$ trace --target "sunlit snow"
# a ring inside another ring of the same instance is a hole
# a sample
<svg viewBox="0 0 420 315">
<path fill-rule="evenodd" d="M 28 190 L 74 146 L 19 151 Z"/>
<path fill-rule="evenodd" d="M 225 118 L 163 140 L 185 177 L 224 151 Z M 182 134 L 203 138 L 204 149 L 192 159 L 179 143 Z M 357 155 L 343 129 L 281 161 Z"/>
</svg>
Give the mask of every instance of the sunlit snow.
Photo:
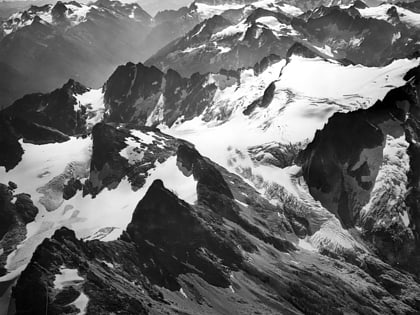
<svg viewBox="0 0 420 315">
<path fill-rule="evenodd" d="M 80 95 L 75 95 L 77 102 L 75 106 L 75 111 L 79 110 L 81 105 L 86 106 L 88 115 L 87 124 L 88 128 L 92 128 L 93 126 L 101 121 L 105 112 L 105 108 L 102 89 L 92 89 L 85 93 Z"/>
<path fill-rule="evenodd" d="M 80 277 L 78 274 L 78 270 L 76 269 L 60 268 L 60 273 L 55 276 L 55 279 L 53 283 L 55 289 L 61 290 L 66 287 L 77 284 L 84 280 L 84 278 Z"/>
</svg>

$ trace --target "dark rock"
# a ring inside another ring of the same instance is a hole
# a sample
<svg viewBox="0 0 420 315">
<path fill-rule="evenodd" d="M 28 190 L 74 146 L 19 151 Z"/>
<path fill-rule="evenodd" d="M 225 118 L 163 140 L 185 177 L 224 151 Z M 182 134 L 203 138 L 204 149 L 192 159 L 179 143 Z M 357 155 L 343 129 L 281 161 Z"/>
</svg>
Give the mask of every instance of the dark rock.
<svg viewBox="0 0 420 315">
<path fill-rule="evenodd" d="M 104 85 L 104 99 L 107 109 L 109 109 L 109 120 L 116 122 L 130 122 L 136 111 L 141 112 L 135 117 L 142 121 L 146 120 L 149 112 L 151 112 L 155 104 L 145 105 L 145 108 L 132 108 L 140 98 L 146 100 L 155 96 L 160 91 L 164 74 L 155 67 L 145 67 L 140 63 L 136 65 L 132 63 L 128 63 L 124 66 L 119 66 Z"/>
<path fill-rule="evenodd" d="M 264 164 L 274 165 L 280 168 L 285 168 L 296 164 L 297 159 L 301 151 L 306 147 L 307 143 L 305 142 L 300 142 L 293 144 L 272 143 L 265 145 L 261 145 L 249 148 L 248 151 L 253 161 Z"/>
<path fill-rule="evenodd" d="M 24 240 L 26 236 L 26 224 L 27 224 L 33 221 L 38 213 L 38 209 L 34 205 L 29 195 L 21 194 L 13 196 L 13 189 L 0 183 L 0 247 L 2 250 L 0 254 L 0 275 L 4 275 L 6 273 L 5 266 L 6 265 L 8 256 L 16 249 L 18 244 Z M 16 199 L 15 203 L 13 200 L 14 196 Z"/>
<path fill-rule="evenodd" d="M 73 302 L 80 296 L 80 292 L 75 289 L 75 288 L 71 286 L 71 287 L 64 288 L 64 290 L 58 293 L 55 298 L 54 303 L 56 303 L 59 305 L 65 306 Z"/>
<path fill-rule="evenodd" d="M 380 66 L 385 65 L 398 58 L 405 58 L 412 55 L 419 48 L 409 38 L 413 37 L 417 38 L 418 34 L 405 25 L 403 26 L 396 20 L 387 21 L 376 19 L 362 17 L 354 5 L 348 9 L 343 9 L 337 6 L 330 7 L 321 7 L 307 13 L 303 16 L 293 19 L 292 24 L 295 29 L 307 35 L 311 42 L 316 41 L 327 44 L 332 50 L 336 52 L 337 59 L 342 59 L 349 60 L 353 63 L 371 66 Z M 360 44 L 356 45 L 352 44 L 353 38 L 360 38 Z M 400 31 L 400 39 L 397 41 L 393 41 L 394 35 Z M 348 43 L 348 45 L 342 46 L 343 41 Z"/>
<path fill-rule="evenodd" d="M 179 73 L 170 69 L 165 73 L 163 73 L 153 66 L 147 67 L 140 63 L 136 65 L 129 63 L 124 66 L 120 66 L 113 74 L 105 85 L 105 102 L 106 106 L 109 110 L 109 114 L 106 118 L 106 122 L 129 122 L 139 124 L 146 124 L 148 118 L 154 111 L 156 121 L 152 122 L 156 124 L 163 122 L 170 126 L 172 126 L 178 118 L 182 116 L 187 120 L 191 119 L 198 116 L 203 113 L 204 109 L 212 102 L 214 94 L 217 89 L 216 84 L 205 84 L 208 79 L 208 75 L 193 74 L 189 79 L 181 77 Z M 221 70 L 218 75 L 228 80 L 236 80 L 238 73 L 231 71 Z M 162 115 L 156 115 L 159 111 Z"/>
<path fill-rule="evenodd" d="M 77 192 L 83 189 L 83 186 L 80 180 L 72 178 L 68 182 L 65 186 L 63 190 L 63 199 L 65 200 L 69 200 L 75 196 Z"/>
<path fill-rule="evenodd" d="M 53 8 L 52 7 L 51 13 L 53 20 L 57 21 L 61 21 L 65 19 L 66 18 L 65 13 L 67 11 L 67 7 L 60 1 L 57 1 Z"/>
<path fill-rule="evenodd" d="M 127 228 L 127 232 L 132 240 L 141 247 L 141 252 L 152 256 L 158 266 L 149 265 L 147 272 L 157 284 L 166 286 L 172 290 L 178 290 L 179 286 L 176 281 L 176 277 L 182 273 L 198 272 L 200 276 L 212 285 L 229 287 L 228 275 L 213 261 L 212 256 L 218 257 L 224 265 L 236 269 L 241 262 L 241 256 L 229 242 L 218 237 L 211 232 L 208 223 L 199 218 L 191 206 L 179 199 L 171 192 L 164 187 L 162 181 L 156 180 L 151 186 L 145 196 L 136 207 L 132 221 Z M 164 268 L 165 272 L 160 273 L 157 267 Z M 193 268 L 187 266 L 192 264 Z"/>
<path fill-rule="evenodd" d="M 48 138 L 45 134 L 51 133 L 55 130 L 61 132 L 61 138 L 66 137 L 64 134 L 69 135 L 74 135 L 85 132 L 85 120 L 73 110 L 76 103 L 75 94 L 81 94 L 87 91 L 87 88 L 70 79 L 63 87 L 54 91 L 49 94 L 33 94 L 25 96 L 6 109 L 2 111 L 2 115 L 11 121 L 16 130 L 24 135 L 30 140 L 34 141 L 38 139 Z M 52 139 L 47 139 L 43 141 L 48 141 Z"/>
<path fill-rule="evenodd" d="M 243 113 L 245 115 L 249 115 L 254 111 L 257 106 L 263 108 L 268 107 L 272 101 L 273 100 L 276 88 L 275 82 L 272 82 L 266 89 L 264 92 L 263 96 L 255 101 L 244 110 Z"/>
<path fill-rule="evenodd" d="M 23 222 L 25 224 L 27 224 L 33 221 L 38 213 L 38 210 L 34 205 L 30 195 L 26 194 L 19 194 L 16 196 L 16 200 L 15 204 L 16 210 L 20 218 Z"/>
<path fill-rule="evenodd" d="M 4 166 L 7 171 L 14 168 L 21 160 L 22 156 L 24 152 L 19 142 L 19 138 L 11 125 L 9 120 L 2 118 L 0 114 L 0 166 Z"/>
<path fill-rule="evenodd" d="M 411 78 L 411 82 L 402 87 L 391 90 L 382 101 L 378 101 L 375 105 L 368 109 L 342 114 L 335 114 L 329 121 L 322 131 L 317 132 L 314 140 L 306 149 L 300 157 L 303 169 L 303 175 L 309 187 L 311 194 L 340 219 L 345 227 L 350 227 L 357 223 L 363 225 L 365 230 L 364 235 L 367 240 L 372 243 L 378 254 L 391 264 L 401 266 L 413 272 L 418 273 L 417 265 L 420 260 L 417 253 L 418 235 L 417 227 L 407 228 L 402 223 L 393 221 L 392 216 L 399 215 L 392 212 L 382 214 L 382 209 L 373 209 L 367 217 L 360 218 L 360 210 L 369 202 L 378 171 L 382 164 L 383 158 L 382 154 L 387 134 L 397 139 L 405 135 L 410 145 L 409 153 L 411 160 L 409 164 L 413 167 L 408 176 L 417 176 L 417 166 L 414 166 L 417 154 L 416 149 L 419 129 L 412 123 L 417 119 L 420 107 L 416 92 L 419 83 L 417 70 L 412 70 L 406 75 L 406 79 Z M 409 206 L 410 217 L 417 218 L 418 211 L 417 204 L 412 196 L 419 194 L 416 183 L 401 206 Z M 381 217 L 381 225 L 376 224 Z M 412 183 L 419 180 L 408 181 Z"/>
<path fill-rule="evenodd" d="M 294 249 L 294 245 L 280 237 L 281 233 L 274 236 L 263 232 L 260 227 L 249 222 L 240 215 L 240 209 L 235 203 L 232 192 L 224 178 L 221 172 L 216 165 L 206 158 L 202 157 L 192 146 L 182 144 L 178 147 L 177 156 L 177 164 L 186 176 L 192 174 L 197 182 L 197 188 L 198 204 L 206 207 L 218 215 L 231 221 L 239 225 L 246 231 L 267 243 L 272 245 L 279 250 L 286 251 Z"/>
<path fill-rule="evenodd" d="M 363 9 L 368 8 L 368 5 L 364 2 L 360 0 L 356 0 L 355 2 L 354 0 L 353 6 L 358 9 Z"/>
<path fill-rule="evenodd" d="M 93 191 L 90 192 L 95 195 L 101 191 L 104 187 L 115 187 L 127 173 L 128 163 L 120 154 L 121 150 L 127 146 L 125 140 L 129 135 L 129 133 L 119 130 L 109 125 L 102 123 L 98 123 L 92 130 L 92 137 L 93 143 L 90 176 L 90 182 L 92 185 Z"/>
<path fill-rule="evenodd" d="M 258 75 L 265 71 L 268 68 L 275 63 L 279 62 L 282 58 L 277 55 L 273 54 L 263 58 L 262 60 L 255 64 L 253 68 L 256 75 Z"/>
<path fill-rule="evenodd" d="M 9 181 L 8 186 L 11 190 L 14 190 L 18 188 L 17 184 L 11 181 Z"/>
<path fill-rule="evenodd" d="M 16 217 L 14 213 L 12 204 L 11 203 L 12 198 L 12 194 L 8 187 L 2 184 L 0 186 L 0 217 L 1 215 L 0 222 L 0 239 L 4 237 L 4 236 L 16 222 Z"/>
</svg>

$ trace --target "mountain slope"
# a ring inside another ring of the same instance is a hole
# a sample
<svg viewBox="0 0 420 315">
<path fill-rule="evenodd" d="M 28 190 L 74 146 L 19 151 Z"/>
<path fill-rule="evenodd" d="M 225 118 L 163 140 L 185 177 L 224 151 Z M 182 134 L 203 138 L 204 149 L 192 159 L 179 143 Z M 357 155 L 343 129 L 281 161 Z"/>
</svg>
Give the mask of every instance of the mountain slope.
<svg viewBox="0 0 420 315">
<path fill-rule="evenodd" d="M 379 212 L 375 201 L 371 202 L 373 208 L 362 225 L 348 225 L 340 212 L 336 212 L 313 192 L 313 182 L 305 175 L 316 159 L 297 154 L 310 141 L 307 151 L 318 145 L 320 133 L 314 134 L 338 110 L 322 133 L 327 133 L 336 116 L 351 118 L 359 112 L 373 111 L 382 104 L 389 111 L 417 87 L 416 70 L 408 71 L 418 64 L 418 60 L 399 60 L 386 67 L 370 68 L 358 66 L 346 66 L 317 57 L 309 58 L 296 55 L 300 50 L 295 50 L 288 60 L 266 59 L 252 69 L 194 76 L 187 80 L 172 70 L 165 74 L 154 68 L 131 64 L 119 67 L 101 90 L 90 90 L 73 81 L 50 94 L 27 96 L 2 112 L 3 122 L 9 132 L 6 143 L 17 143 L 19 160 L 2 172 L 2 180 L 16 183 L 13 194 L 29 193 L 39 212 L 27 226 L 26 238 L 7 243 L 10 249 L 2 257 L 5 276 L 0 278 L 15 301 L 18 313 L 61 312 L 84 310 L 88 313 L 114 312 L 116 305 L 123 305 L 126 314 L 152 311 L 215 314 L 229 312 L 247 313 L 256 309 L 267 314 L 278 312 L 301 314 L 312 308 L 318 312 L 394 313 L 401 314 L 418 312 L 418 286 L 414 270 L 391 258 L 370 218 L 394 217 L 391 212 Z M 393 224 L 410 233 L 411 229 L 404 224 L 406 214 L 402 213 Z M 389 138 L 389 150 L 404 150 L 404 144 Z M 200 112 L 190 111 L 198 98 L 206 100 Z M 144 123 L 162 127 L 171 137 L 154 128 L 138 126 Z M 315 69 L 324 69 L 324 81 L 312 80 L 318 73 Z M 412 273 L 403 274 L 392 267 L 396 262 Z M 29 133 L 22 126 L 42 128 L 42 133 Z M 307 80 L 316 84 L 310 86 L 297 73 L 308 72 Z M 61 122 L 49 119 L 67 111 Z M 319 287 L 328 288 L 324 295 L 319 295 Z M 173 121 L 178 115 L 184 115 L 185 120 Z M 204 81 L 212 88 L 201 90 Z M 6 231 L 18 231 L 10 224 Z M 408 209 L 409 223 L 414 218 Z M 196 148 L 178 136 L 196 144 Z M 387 229 L 390 234 L 402 230 Z M 379 171 L 375 184 L 382 179 Z M 38 293 L 27 298 L 29 291 Z M 385 101 L 374 104 L 378 98 Z"/>
<path fill-rule="evenodd" d="M 137 5 L 124 5 L 118 2 L 104 1 L 99 1 L 94 4 L 88 5 L 80 4 L 76 2 L 66 3 L 57 2 L 54 6 L 50 5 L 39 7 L 33 6 L 28 10 L 12 15 L 0 28 L 0 62 L 15 70 L 2 85 L 3 92 L 0 96 L 0 104 L 3 108 L 9 105 L 16 99 L 28 93 L 39 92 L 46 92 L 54 88 L 59 84 L 63 84 L 70 78 L 77 79 L 87 85 L 96 87 L 102 84 L 103 78 L 108 76 L 117 65 L 128 60 L 140 60 L 146 57 L 143 50 L 143 40 L 150 29 L 151 17 Z M 113 40 L 109 41 L 111 35 Z"/>
<path fill-rule="evenodd" d="M 377 66 L 385 65 L 396 59 L 415 57 L 418 52 L 418 28 L 416 24 L 416 13 L 403 8 L 387 5 L 372 8 L 368 8 L 363 4 L 347 7 L 320 7 L 302 14 L 291 6 L 287 6 L 281 2 L 268 4 L 261 1 L 239 9 L 240 14 L 232 18 L 231 10 L 223 11 L 198 25 L 186 35 L 168 45 L 146 61 L 146 65 L 154 65 L 165 71 L 171 68 L 186 76 L 196 73 L 217 72 L 221 69 L 235 69 L 252 66 L 264 57 L 273 54 L 286 58 L 290 49 L 296 44 L 303 45 L 322 57 L 349 63 Z M 380 12 L 376 16 L 371 12 Z"/>
</svg>

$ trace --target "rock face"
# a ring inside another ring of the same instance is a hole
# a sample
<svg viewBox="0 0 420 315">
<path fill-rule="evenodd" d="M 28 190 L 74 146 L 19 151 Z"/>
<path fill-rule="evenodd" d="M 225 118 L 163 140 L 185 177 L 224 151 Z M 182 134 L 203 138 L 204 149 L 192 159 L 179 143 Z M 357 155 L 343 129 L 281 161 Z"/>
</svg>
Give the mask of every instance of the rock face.
<svg viewBox="0 0 420 315">
<path fill-rule="evenodd" d="M 176 282 L 177 275 L 189 273 L 197 273 L 209 284 L 220 287 L 229 287 L 229 275 L 226 268 L 237 270 L 242 260 L 240 253 L 229 239 L 212 233 L 212 227 L 218 219 L 205 211 L 195 212 L 191 206 L 178 198 L 164 187 L 162 181 L 156 180 L 151 186 L 145 196 L 138 205 L 134 212 L 132 221 L 127 228 L 127 234 L 139 247 L 140 252 L 147 253 L 152 256 L 152 264 L 148 264 L 146 272 L 151 282 L 172 290 L 180 290 L 180 285 Z M 178 228 L 183 225 L 183 229 Z"/>
<path fill-rule="evenodd" d="M 232 71 L 222 71 L 214 75 L 210 74 L 205 75 L 195 74 L 188 78 L 183 78 L 177 71 L 169 70 L 164 73 L 154 67 L 147 67 L 140 63 L 136 65 L 129 63 L 124 66 L 119 66 L 106 83 L 104 87 L 104 101 L 109 113 L 105 119 L 110 122 L 129 122 L 152 125 L 162 123 L 171 126 L 179 119 L 189 120 L 202 114 L 206 108 L 210 106 L 217 89 L 224 88 L 237 83 L 238 72 Z"/>
<path fill-rule="evenodd" d="M 79 135 L 87 133 L 87 127 L 86 122 L 88 118 L 88 114 L 85 109 L 78 111 L 76 109 L 77 101 L 75 97 L 78 94 L 83 94 L 89 89 L 70 79 L 62 88 L 57 89 L 50 93 L 46 94 L 30 94 L 17 101 L 11 106 L 0 112 L 0 145 L 2 149 L 0 155 L 0 166 L 5 166 L 6 170 L 14 168 L 19 162 L 23 154 L 23 151 L 19 140 L 35 144 L 58 143 L 68 141 L 70 136 Z"/>
<path fill-rule="evenodd" d="M 6 271 L 5 266 L 8 255 L 14 251 L 19 243 L 25 239 L 26 229 L 26 224 L 27 224 L 33 221 L 38 213 L 38 209 L 33 204 L 29 195 L 23 194 L 14 195 L 14 190 L 18 187 L 13 183 L 9 183 L 9 187 L 1 183 L 0 185 L 0 246 L 2 250 L 0 254 L 0 275 L 4 275 Z"/>
<path fill-rule="evenodd" d="M 371 108 L 344 114 L 335 114 L 324 128 L 316 134 L 314 141 L 304 150 L 301 156 L 304 177 L 313 196 L 340 219 L 344 226 L 351 227 L 357 225 L 363 228 L 365 237 L 377 248 L 378 253 L 391 263 L 399 265 L 418 274 L 418 228 L 414 221 L 418 214 L 418 208 L 413 196 L 417 194 L 416 166 L 418 130 L 416 126 L 420 105 L 417 93 L 419 86 L 419 73 L 417 68 L 406 74 L 407 84 L 388 93 L 383 101 L 379 101 Z M 401 192 L 384 180 L 386 176 L 402 187 Z"/>
<path fill-rule="evenodd" d="M 348 9 L 341 9 L 338 7 L 320 7 L 302 17 L 293 20 L 292 24 L 295 28 L 308 36 L 310 40 L 314 40 L 330 47 L 336 52 L 336 56 L 342 59 L 350 60 L 354 63 L 370 66 L 378 66 L 386 64 L 397 58 L 402 58 L 410 56 L 419 48 L 411 42 L 410 38 L 419 36 L 417 30 L 403 23 L 398 20 L 396 24 L 386 20 L 367 18 L 361 15 L 356 7 L 352 7 Z"/>
<path fill-rule="evenodd" d="M 63 87 L 48 94 L 34 94 L 28 95 L 16 101 L 13 105 L 2 111 L 2 116 L 12 121 L 13 125 L 40 125 L 55 129 L 67 135 L 75 135 L 85 132 L 85 120 L 80 113 L 76 113 L 74 108 L 77 103 L 75 95 L 84 93 L 89 90 L 79 83 L 73 80 L 69 80 Z"/>
<path fill-rule="evenodd" d="M 142 127 L 136 127 L 140 134 L 152 134 L 160 137 L 149 143 L 145 143 L 130 129 L 128 125 L 117 128 L 109 124 L 102 123 L 95 125 L 92 131 L 92 140 L 93 144 L 89 178 L 83 187 L 85 194 L 97 195 L 105 188 L 112 189 L 118 185 L 124 177 L 128 177 L 130 182 L 133 187 L 142 188 L 148 175 L 147 172 L 154 167 L 156 163 L 164 161 L 175 152 L 178 140 L 163 134 L 154 128 Z M 139 146 L 133 148 L 127 145 L 127 141 L 137 142 Z M 129 150 L 128 157 L 120 155 L 123 150 Z M 137 158 L 131 161 L 130 155 Z"/>
</svg>

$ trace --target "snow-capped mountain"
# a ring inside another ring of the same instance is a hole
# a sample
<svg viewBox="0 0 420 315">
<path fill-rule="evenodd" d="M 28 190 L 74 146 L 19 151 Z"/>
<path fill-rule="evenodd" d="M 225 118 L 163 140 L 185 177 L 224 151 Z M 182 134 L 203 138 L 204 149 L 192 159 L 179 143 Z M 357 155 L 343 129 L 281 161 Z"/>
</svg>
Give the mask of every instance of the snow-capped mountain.
<svg viewBox="0 0 420 315">
<path fill-rule="evenodd" d="M 77 2 L 69 2 L 65 4 L 59 1 L 54 5 L 45 5 L 40 7 L 32 6 L 26 11 L 15 13 L 6 21 L 2 23 L 3 35 L 8 35 L 24 27 L 32 24 L 36 20 L 41 23 L 53 25 L 62 25 L 65 27 L 73 27 L 83 22 L 87 22 L 87 16 L 91 10 L 100 10 L 99 6 L 95 5 L 91 5 L 81 4 Z M 105 8 L 110 8 L 131 18 L 137 21 L 140 21 L 146 24 L 150 23 L 151 17 L 136 4 L 122 4 L 118 2 L 109 2 L 103 1 L 98 4 Z"/>
<path fill-rule="evenodd" d="M 183 36 L 170 43 L 146 63 L 124 62 L 103 78 L 103 87 L 89 87 L 72 79 L 51 92 L 26 94 L 0 113 L 0 314 L 402 314 L 420 313 L 419 199 L 420 127 L 420 66 L 416 2 L 370 7 L 359 1 L 305 9 L 287 2 L 265 1 L 201 1 L 179 10 L 160 13 L 153 19 L 140 12 L 134 18 L 164 29 L 197 24 Z M 63 20 L 41 22 L 34 15 L 32 23 L 68 31 L 90 23 L 88 12 L 85 21 L 67 4 L 56 4 Z M 124 16 L 133 14 L 133 6 L 104 1 L 78 7 Z M 6 39 L 27 29 L 19 19 Z"/>
<path fill-rule="evenodd" d="M 64 3 L 58 2 L 54 5 L 47 5 L 40 7 L 33 6 L 27 10 L 13 15 L 0 26 L 0 65 L 9 76 L 1 78 L 0 104 L 4 107 L 8 106 L 16 99 L 22 95 L 31 92 L 46 92 L 65 82 L 70 78 L 78 79 L 91 86 L 99 86 L 102 82 L 104 77 L 108 76 L 117 65 L 128 60 L 142 60 L 142 41 L 150 30 L 151 17 L 136 4 L 122 4 L 118 2 L 100 0 L 93 4 L 86 5 L 75 2 Z M 108 39 L 112 34 L 113 40 Z"/>
<path fill-rule="evenodd" d="M 186 35 L 166 46 L 146 62 L 147 65 L 156 65 L 165 70 L 171 68 L 180 72 L 184 75 L 190 75 L 195 72 L 216 72 L 222 69 L 235 69 L 252 66 L 267 55 L 274 54 L 286 59 L 289 49 L 297 43 L 304 45 L 320 56 L 345 62 L 373 66 L 385 65 L 396 59 L 416 56 L 419 46 L 419 32 L 417 22 L 420 16 L 406 8 L 384 4 L 378 7 L 369 8 L 360 1 L 349 7 L 320 7 L 303 14 L 298 8 L 280 2 L 266 1 L 259 1 L 243 7 L 234 15 L 231 10 L 220 12 L 198 25 Z"/>
</svg>

